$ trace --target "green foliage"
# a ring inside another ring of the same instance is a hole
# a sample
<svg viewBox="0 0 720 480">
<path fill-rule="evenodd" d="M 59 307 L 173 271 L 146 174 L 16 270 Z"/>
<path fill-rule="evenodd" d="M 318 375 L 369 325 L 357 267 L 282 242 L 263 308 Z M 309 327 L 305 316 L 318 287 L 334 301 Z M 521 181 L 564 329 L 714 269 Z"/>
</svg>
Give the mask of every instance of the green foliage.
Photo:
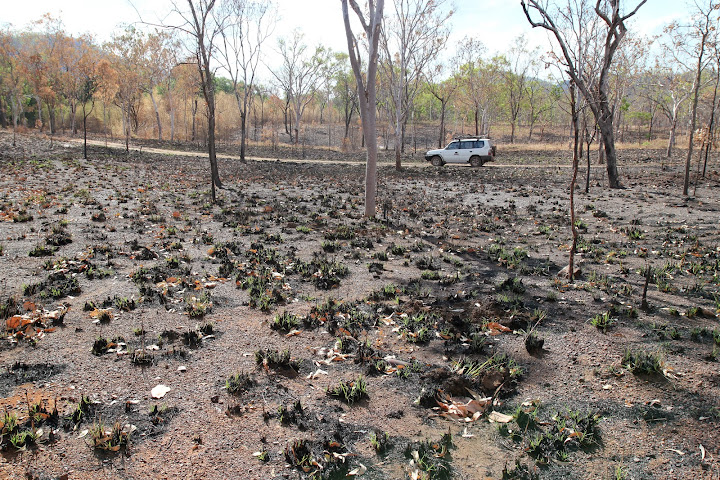
<svg viewBox="0 0 720 480">
<path fill-rule="evenodd" d="M 300 319 L 295 315 L 291 313 L 285 312 L 281 314 L 275 315 L 274 319 L 270 324 L 270 329 L 281 331 L 286 333 L 299 328 L 300 324 Z"/>
<path fill-rule="evenodd" d="M 388 432 L 374 431 L 370 433 L 369 438 L 371 445 L 377 454 L 381 454 L 385 453 L 388 449 L 390 445 L 390 436 Z"/>
<path fill-rule="evenodd" d="M 593 316 L 590 320 L 591 325 L 596 327 L 604 333 L 609 329 L 615 326 L 617 322 L 617 319 L 612 317 L 610 311 L 607 311 L 600 314 Z"/>
<path fill-rule="evenodd" d="M 570 453 L 577 450 L 588 450 L 600 444 L 598 424 L 602 417 L 597 413 L 568 410 L 554 414 L 548 419 L 539 419 L 540 406 L 536 403 L 528 406 L 518 407 L 512 417 L 518 428 L 514 429 L 507 424 L 502 424 L 499 428 L 501 434 L 508 435 L 516 442 L 526 441 L 526 452 L 539 464 L 545 465 L 555 459 L 568 462 Z M 510 476 L 505 478 L 534 478 L 525 476 L 514 477 Z M 519 473 L 529 473 L 528 469 L 521 469 Z"/>
<path fill-rule="evenodd" d="M 341 380 L 338 384 L 333 387 L 328 387 L 326 391 L 327 395 L 338 399 L 350 405 L 369 397 L 367 390 L 367 385 L 364 377 L 361 375 L 354 380 L 348 381 Z"/>
<path fill-rule="evenodd" d="M 624 353 L 621 364 L 627 367 L 633 374 L 651 374 L 662 373 L 663 360 L 660 352 L 649 352 L 645 350 L 633 350 L 627 349 Z"/>
<path fill-rule="evenodd" d="M 411 463 L 411 468 L 418 470 L 424 474 L 422 478 L 429 480 L 450 480 L 453 476 L 453 472 L 451 463 L 452 459 L 450 450 L 455 447 L 451 433 L 446 433 L 438 441 L 424 440 L 426 441 L 412 443 L 407 446 L 404 453 L 406 458 L 410 459 Z"/>
<path fill-rule="evenodd" d="M 227 378 L 225 383 L 225 387 L 228 392 L 233 395 L 239 395 L 251 388 L 255 383 L 253 379 L 247 373 L 243 372 L 239 372 Z"/>
<path fill-rule="evenodd" d="M 255 356 L 256 364 L 271 369 L 286 368 L 290 368 L 296 371 L 299 369 L 299 363 L 295 361 L 291 360 L 290 352 L 287 349 L 280 351 L 276 349 L 261 349 L 255 352 Z"/>
<path fill-rule="evenodd" d="M 131 431 L 121 426 L 119 422 L 115 422 L 111 429 L 107 429 L 101 418 L 89 428 L 88 437 L 90 446 L 96 449 L 111 452 L 117 452 L 121 450 L 127 450 L 130 440 Z"/>
</svg>

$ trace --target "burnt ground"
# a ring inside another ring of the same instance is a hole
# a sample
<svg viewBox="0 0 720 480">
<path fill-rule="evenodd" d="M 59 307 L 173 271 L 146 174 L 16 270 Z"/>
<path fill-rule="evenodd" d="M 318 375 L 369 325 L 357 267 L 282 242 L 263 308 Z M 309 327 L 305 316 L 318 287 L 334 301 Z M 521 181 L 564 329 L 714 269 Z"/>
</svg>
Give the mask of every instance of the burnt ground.
<svg viewBox="0 0 720 480">
<path fill-rule="evenodd" d="M 571 238 L 567 195 L 570 172 L 559 153 L 517 151 L 499 156 L 496 163 L 477 169 L 409 162 L 402 173 L 381 165 L 378 219 L 363 218 L 363 166 L 298 162 L 219 162 L 224 186 L 215 205 L 210 202 L 205 162 L 193 158 L 143 153 L 124 154 L 94 146 L 87 162 L 77 146 L 23 136 L 17 149 L 4 132 L 0 137 L 0 303 L 3 336 L 0 340 L 1 471 L 5 477 L 42 479 L 187 478 L 504 478 L 719 478 L 720 374 L 718 173 L 713 166 L 692 197 L 682 197 L 680 158 L 661 168 L 661 152 L 646 150 L 621 151 L 620 164 L 625 190 L 606 190 L 601 169 L 593 167 L 590 193 L 577 191 L 579 277 L 572 283 L 557 275 L 566 264 Z M 150 394 L 158 384 L 170 388 L 161 399 Z"/>
</svg>

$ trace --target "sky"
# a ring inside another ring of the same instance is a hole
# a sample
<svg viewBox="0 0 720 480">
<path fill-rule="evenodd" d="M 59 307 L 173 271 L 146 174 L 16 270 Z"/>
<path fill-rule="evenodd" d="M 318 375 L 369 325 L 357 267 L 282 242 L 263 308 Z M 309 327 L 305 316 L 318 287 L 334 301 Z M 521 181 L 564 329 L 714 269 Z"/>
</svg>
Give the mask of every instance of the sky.
<svg viewBox="0 0 720 480">
<path fill-rule="evenodd" d="M 75 34 L 90 33 L 100 42 L 109 40 L 114 30 L 119 32 L 121 24 L 131 24 L 139 21 L 139 12 L 145 22 L 162 22 L 170 8 L 170 0 L 30 0 L 19 8 L 4 9 L 0 23 L 9 23 L 14 29 L 23 29 L 47 12 L 62 20 L 68 33 Z M 452 32 L 445 52 L 449 58 L 455 50 L 455 46 L 465 36 L 479 37 L 486 46 L 489 54 L 506 52 L 517 36 L 526 36 L 530 48 L 539 45 L 544 52 L 550 48 L 547 34 L 540 29 L 531 28 L 524 16 L 518 0 L 446 0 L 455 6 L 450 22 Z M 307 44 L 313 46 L 321 44 L 337 51 L 346 51 L 346 43 L 341 11 L 340 0 L 275 0 L 281 17 L 273 35 L 277 37 L 289 37 L 296 28 L 303 32 Z M 673 20 L 681 20 L 688 16 L 689 7 L 681 0 L 648 0 L 629 24 L 629 28 L 645 35 L 661 33 L 662 26 Z M 279 56 L 270 51 L 266 63 L 271 66 L 280 64 Z M 277 44 L 273 38 L 267 45 L 273 50 Z M 626 1 L 622 4 L 637 4 L 637 0 Z M 390 0 L 386 4 L 386 12 L 390 7 Z M 179 0 L 180 5 L 186 2 Z"/>
</svg>

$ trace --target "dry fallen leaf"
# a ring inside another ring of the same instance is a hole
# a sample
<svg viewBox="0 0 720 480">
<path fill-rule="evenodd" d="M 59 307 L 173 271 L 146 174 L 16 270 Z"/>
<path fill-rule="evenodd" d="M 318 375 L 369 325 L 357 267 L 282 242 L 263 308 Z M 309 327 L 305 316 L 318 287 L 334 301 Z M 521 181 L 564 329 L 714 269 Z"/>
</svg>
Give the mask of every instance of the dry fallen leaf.
<svg viewBox="0 0 720 480">
<path fill-rule="evenodd" d="M 316 371 L 310 374 L 305 378 L 308 379 L 315 379 L 319 377 L 321 375 L 328 375 L 328 372 L 321 369 L 317 369 Z"/>
<path fill-rule="evenodd" d="M 151 394 L 152 398 L 159 399 L 164 397 L 171 389 L 171 388 L 161 384 L 159 384 L 151 390 Z"/>
<path fill-rule="evenodd" d="M 360 464 L 359 465 L 359 466 L 349 472 L 348 472 L 347 476 L 358 476 L 362 475 L 366 473 L 367 469 L 364 465 Z"/>
<path fill-rule="evenodd" d="M 490 422 L 503 423 L 509 423 L 514 418 L 510 415 L 503 414 L 497 411 L 493 411 L 489 414 L 488 418 Z"/>
</svg>

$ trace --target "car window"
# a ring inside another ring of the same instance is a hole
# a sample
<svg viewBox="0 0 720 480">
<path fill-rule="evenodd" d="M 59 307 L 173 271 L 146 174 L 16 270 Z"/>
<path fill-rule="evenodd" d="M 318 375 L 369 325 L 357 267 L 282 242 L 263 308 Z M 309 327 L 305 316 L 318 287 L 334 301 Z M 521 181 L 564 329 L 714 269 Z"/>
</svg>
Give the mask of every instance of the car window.
<svg viewBox="0 0 720 480">
<path fill-rule="evenodd" d="M 461 144 L 460 148 L 463 149 L 470 149 L 474 148 L 473 145 L 476 142 L 470 141 L 462 141 Z"/>
<path fill-rule="evenodd" d="M 475 144 L 476 144 L 476 148 L 483 148 L 484 146 L 484 141 L 476 141 Z"/>
<path fill-rule="evenodd" d="M 445 148 L 448 150 L 455 150 L 459 149 L 459 146 L 460 142 L 452 142 Z"/>
</svg>

